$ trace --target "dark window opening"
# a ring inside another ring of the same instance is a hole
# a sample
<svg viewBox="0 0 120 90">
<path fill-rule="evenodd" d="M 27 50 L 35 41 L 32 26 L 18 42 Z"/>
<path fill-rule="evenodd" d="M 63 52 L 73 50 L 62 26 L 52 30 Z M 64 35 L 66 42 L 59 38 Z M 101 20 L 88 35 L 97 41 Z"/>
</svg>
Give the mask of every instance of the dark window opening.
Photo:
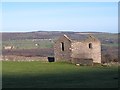
<svg viewBox="0 0 120 90">
<path fill-rule="evenodd" d="M 92 46 L 92 43 L 89 43 L 89 47 L 91 50 Z"/>
<path fill-rule="evenodd" d="M 65 43 L 61 42 L 61 50 L 64 51 L 64 44 Z"/>
<path fill-rule="evenodd" d="M 48 57 L 48 62 L 55 62 L 55 58 L 53 57 Z"/>
</svg>

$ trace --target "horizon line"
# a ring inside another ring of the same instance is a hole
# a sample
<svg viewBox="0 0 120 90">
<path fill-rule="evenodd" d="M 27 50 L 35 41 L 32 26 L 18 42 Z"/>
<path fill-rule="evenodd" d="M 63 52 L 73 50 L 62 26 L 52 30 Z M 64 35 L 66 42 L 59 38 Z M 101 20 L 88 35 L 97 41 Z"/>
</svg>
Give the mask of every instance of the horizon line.
<svg viewBox="0 0 120 90">
<path fill-rule="evenodd" d="M 39 30 L 41 31 L 37 30 L 39 31 L 24 31 L 26 32 L 22 31 L 13 31 L 9 32 L 11 31 L 7 31 L 3 32 L 5 31 L 0 31 L 0 33 L 24 33 L 37 32 L 74 32 L 87 33 L 87 32 L 92 33 L 120 33 L 120 32 L 108 32 L 100 31 L 102 32 L 98 31 L 56 31 L 52 30 L 54 31 L 44 30 Z"/>
</svg>

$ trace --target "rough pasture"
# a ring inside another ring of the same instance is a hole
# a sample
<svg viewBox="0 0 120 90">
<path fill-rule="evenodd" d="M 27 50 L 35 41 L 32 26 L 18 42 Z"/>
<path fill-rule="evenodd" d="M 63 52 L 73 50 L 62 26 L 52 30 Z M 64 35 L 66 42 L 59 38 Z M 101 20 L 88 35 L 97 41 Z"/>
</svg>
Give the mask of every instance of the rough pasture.
<svg viewBox="0 0 120 90">
<path fill-rule="evenodd" d="M 59 63 L 53 62 L 55 63 L 50 63 L 34 62 L 12 62 L 8 61 L 8 62 L 3 61 L 2 65 L 3 83 L 3 88 L 77 88 L 75 87 L 80 88 L 117 88 L 118 86 L 118 67 L 116 66 L 107 67 L 97 66 L 77 66 L 72 64 L 64 63 Z"/>
</svg>

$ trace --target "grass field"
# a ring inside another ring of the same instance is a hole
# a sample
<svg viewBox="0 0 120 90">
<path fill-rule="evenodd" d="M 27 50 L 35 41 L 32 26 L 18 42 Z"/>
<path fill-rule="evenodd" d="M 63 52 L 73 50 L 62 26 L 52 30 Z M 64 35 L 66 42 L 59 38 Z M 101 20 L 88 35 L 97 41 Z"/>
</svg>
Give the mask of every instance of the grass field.
<svg viewBox="0 0 120 90">
<path fill-rule="evenodd" d="M 16 40 L 4 41 L 2 42 L 2 46 L 12 46 L 12 45 L 17 49 L 29 49 L 42 48 L 49 48 L 53 47 L 53 42 L 50 40 L 44 40 L 40 39 L 36 40 L 30 39 L 26 39 L 28 40 Z M 37 46 L 35 46 L 35 44 L 40 44 Z"/>
<path fill-rule="evenodd" d="M 9 61 L 5 62 L 5 60 L 2 64 L 3 86 L 3 88 L 117 88 L 118 86 L 118 67 L 116 66 L 109 67 L 95 66 L 76 66 L 72 64 L 64 63 L 55 63 L 57 62 L 49 63 L 34 62 L 13 62 Z"/>
</svg>

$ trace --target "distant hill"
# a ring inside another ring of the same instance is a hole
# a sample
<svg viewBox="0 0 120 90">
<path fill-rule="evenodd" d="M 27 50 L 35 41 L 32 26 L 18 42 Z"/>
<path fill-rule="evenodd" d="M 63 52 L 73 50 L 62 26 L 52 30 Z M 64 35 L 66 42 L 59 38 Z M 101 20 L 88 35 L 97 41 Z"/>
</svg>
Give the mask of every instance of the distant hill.
<svg viewBox="0 0 120 90">
<path fill-rule="evenodd" d="M 107 37 L 108 39 L 111 38 L 117 38 L 117 34 L 108 33 L 98 32 L 67 32 L 53 31 L 35 31 L 37 32 L 33 32 L 19 33 L 15 32 L 17 33 L 2 33 L 2 39 L 3 41 L 10 40 L 16 40 L 31 39 L 55 39 L 64 34 L 70 35 L 74 35 L 74 36 L 82 34 L 92 34 L 101 40 L 105 39 L 104 38 L 106 39 Z"/>
<path fill-rule="evenodd" d="M 77 39 L 78 38 L 82 38 L 82 35 L 85 34 L 90 35 L 88 34 L 93 35 L 97 38 L 103 43 L 101 44 L 109 44 L 107 45 L 116 44 L 118 43 L 118 34 L 116 33 L 113 34 L 113 33 L 96 32 L 67 32 L 53 31 L 35 31 L 37 32 L 33 32 L 19 33 L 2 33 L 2 41 L 18 40 L 33 39 L 50 39 L 54 40 L 58 38 L 59 37 L 64 34 L 72 36 Z"/>
</svg>

